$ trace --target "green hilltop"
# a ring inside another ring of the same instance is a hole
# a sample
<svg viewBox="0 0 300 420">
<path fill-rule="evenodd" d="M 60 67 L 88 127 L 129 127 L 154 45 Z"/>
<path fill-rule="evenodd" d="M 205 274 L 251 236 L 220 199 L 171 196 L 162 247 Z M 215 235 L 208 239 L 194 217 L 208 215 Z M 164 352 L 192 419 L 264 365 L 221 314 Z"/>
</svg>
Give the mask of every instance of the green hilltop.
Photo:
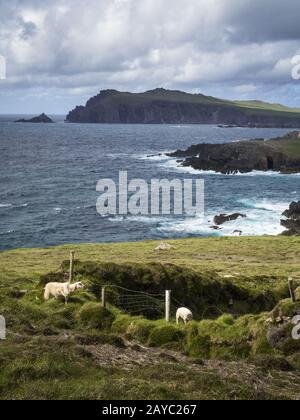
<svg viewBox="0 0 300 420">
<path fill-rule="evenodd" d="M 120 92 L 116 90 L 105 90 L 88 100 L 85 106 L 77 107 L 69 113 L 66 120 L 70 122 L 91 123 L 116 123 L 171 124 L 175 123 L 196 124 L 230 124 L 244 126 L 299 128 L 300 124 L 300 110 L 276 104 L 271 104 L 259 101 L 236 101 L 226 100 L 200 94 L 187 93 L 180 91 L 160 88 L 141 93 Z"/>
</svg>

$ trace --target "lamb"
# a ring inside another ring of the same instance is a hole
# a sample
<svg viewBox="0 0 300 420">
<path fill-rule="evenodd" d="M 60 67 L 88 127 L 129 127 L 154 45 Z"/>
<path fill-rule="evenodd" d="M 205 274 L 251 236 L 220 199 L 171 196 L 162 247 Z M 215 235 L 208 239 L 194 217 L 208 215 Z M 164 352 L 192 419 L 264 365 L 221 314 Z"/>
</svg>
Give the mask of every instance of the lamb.
<svg viewBox="0 0 300 420">
<path fill-rule="evenodd" d="M 191 311 L 189 309 L 182 307 L 177 310 L 176 317 L 176 321 L 178 325 L 181 318 L 186 325 L 188 322 L 193 320 L 193 315 Z"/>
<path fill-rule="evenodd" d="M 67 304 L 69 295 L 73 293 L 77 290 L 80 289 L 84 289 L 84 285 L 82 282 L 78 282 L 73 284 L 68 283 L 48 283 L 45 288 L 44 297 L 45 300 L 49 300 L 52 297 L 57 298 L 60 296 L 64 297 L 65 301 L 65 304 Z"/>
</svg>

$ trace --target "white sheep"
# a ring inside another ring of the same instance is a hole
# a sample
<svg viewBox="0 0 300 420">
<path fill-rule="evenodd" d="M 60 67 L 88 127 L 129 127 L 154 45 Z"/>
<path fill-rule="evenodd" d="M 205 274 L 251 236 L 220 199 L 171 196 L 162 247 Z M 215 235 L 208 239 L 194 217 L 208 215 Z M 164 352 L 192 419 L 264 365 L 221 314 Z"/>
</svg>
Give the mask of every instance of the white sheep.
<svg viewBox="0 0 300 420">
<path fill-rule="evenodd" d="M 177 310 L 176 317 L 176 321 L 178 325 L 181 318 L 183 321 L 186 325 L 187 323 L 188 322 L 193 320 L 193 315 L 191 311 L 189 309 L 182 307 Z"/>
<path fill-rule="evenodd" d="M 82 282 L 78 282 L 73 284 L 67 283 L 48 283 L 45 288 L 44 297 L 45 300 L 49 300 L 52 297 L 57 298 L 61 296 L 65 298 L 65 304 L 67 304 L 69 295 L 73 293 L 77 290 L 80 289 L 84 289 L 84 285 Z"/>
</svg>

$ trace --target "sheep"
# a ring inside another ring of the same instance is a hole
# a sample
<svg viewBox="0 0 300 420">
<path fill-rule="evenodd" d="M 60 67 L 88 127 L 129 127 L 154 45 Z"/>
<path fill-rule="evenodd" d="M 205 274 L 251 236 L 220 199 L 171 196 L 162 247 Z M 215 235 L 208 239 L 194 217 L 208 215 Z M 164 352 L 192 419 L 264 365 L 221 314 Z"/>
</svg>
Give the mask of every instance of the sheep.
<svg viewBox="0 0 300 420">
<path fill-rule="evenodd" d="M 73 293 L 77 290 L 80 289 L 84 289 L 84 285 L 82 282 L 78 282 L 73 284 L 68 283 L 48 283 L 45 288 L 44 297 L 45 300 L 49 300 L 51 297 L 58 298 L 59 296 L 63 296 L 65 300 L 65 304 L 67 305 L 69 295 Z"/>
<path fill-rule="evenodd" d="M 181 318 L 186 325 L 188 322 L 193 320 L 193 315 L 191 311 L 189 309 L 182 307 L 177 310 L 176 317 L 176 321 L 178 325 Z"/>
<path fill-rule="evenodd" d="M 168 251 L 176 248 L 172 245 L 168 243 L 161 242 L 160 245 L 159 245 L 153 250 L 156 251 Z"/>
</svg>

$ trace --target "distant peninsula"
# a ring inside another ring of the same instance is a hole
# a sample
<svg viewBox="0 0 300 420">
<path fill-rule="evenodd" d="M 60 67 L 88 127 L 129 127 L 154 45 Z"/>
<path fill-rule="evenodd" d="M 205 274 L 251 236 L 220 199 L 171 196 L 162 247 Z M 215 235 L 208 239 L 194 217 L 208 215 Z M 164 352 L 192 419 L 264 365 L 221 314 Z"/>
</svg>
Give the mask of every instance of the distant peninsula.
<svg viewBox="0 0 300 420">
<path fill-rule="evenodd" d="M 14 122 L 18 123 L 53 123 L 53 120 L 50 118 L 44 113 L 42 113 L 42 114 L 36 117 L 29 119 L 21 119 Z"/>
<path fill-rule="evenodd" d="M 94 123 L 167 124 L 216 124 L 231 127 L 239 126 L 246 127 L 268 127 L 291 128 L 300 128 L 300 109 L 292 109 L 282 105 L 265 103 L 258 101 L 230 101 L 202 95 L 162 89 L 156 89 L 142 93 L 121 92 L 114 90 L 103 90 L 96 96 L 88 100 L 85 106 L 78 106 L 67 115 L 66 122 L 75 123 Z"/>
<path fill-rule="evenodd" d="M 172 157 L 182 158 L 181 165 L 185 167 L 191 167 L 197 170 L 214 171 L 225 174 L 248 173 L 255 170 L 262 171 L 275 171 L 286 174 L 300 173 L 300 132 L 296 131 L 288 134 L 283 137 L 268 140 L 260 139 L 219 144 L 201 144 L 192 146 L 184 151 L 179 150 L 168 155 Z"/>
</svg>

